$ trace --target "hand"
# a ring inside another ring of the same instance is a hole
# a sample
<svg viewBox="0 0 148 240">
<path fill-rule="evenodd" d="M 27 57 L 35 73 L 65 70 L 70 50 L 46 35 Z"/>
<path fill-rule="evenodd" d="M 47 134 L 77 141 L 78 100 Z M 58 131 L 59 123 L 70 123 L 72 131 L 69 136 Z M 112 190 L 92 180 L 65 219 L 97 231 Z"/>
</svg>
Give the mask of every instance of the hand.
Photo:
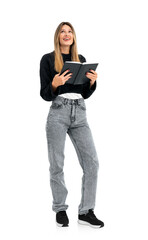
<svg viewBox="0 0 148 240">
<path fill-rule="evenodd" d="M 71 78 L 72 74 L 73 73 L 70 73 L 65 76 L 66 73 L 69 73 L 67 72 L 71 70 L 67 70 L 63 72 L 64 73 L 60 75 L 60 73 L 56 74 L 53 79 L 52 84 L 53 87 L 56 88 L 61 85 L 64 85 L 66 81 L 70 80 L 68 79 Z"/>
<path fill-rule="evenodd" d="M 87 76 L 90 80 L 90 88 L 92 86 L 97 79 L 97 72 L 93 71 L 95 70 L 90 69 L 91 73 L 89 72 L 86 73 L 86 78 Z"/>
</svg>

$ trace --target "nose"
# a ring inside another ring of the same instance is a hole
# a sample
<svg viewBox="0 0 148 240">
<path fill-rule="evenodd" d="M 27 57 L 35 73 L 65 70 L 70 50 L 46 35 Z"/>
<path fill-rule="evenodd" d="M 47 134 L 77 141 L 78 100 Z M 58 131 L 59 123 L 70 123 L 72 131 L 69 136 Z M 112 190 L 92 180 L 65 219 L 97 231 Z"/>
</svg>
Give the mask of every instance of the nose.
<svg viewBox="0 0 148 240">
<path fill-rule="evenodd" d="M 67 33 L 66 35 L 65 33 L 64 38 L 68 37 L 69 39 L 69 35 Z"/>
</svg>

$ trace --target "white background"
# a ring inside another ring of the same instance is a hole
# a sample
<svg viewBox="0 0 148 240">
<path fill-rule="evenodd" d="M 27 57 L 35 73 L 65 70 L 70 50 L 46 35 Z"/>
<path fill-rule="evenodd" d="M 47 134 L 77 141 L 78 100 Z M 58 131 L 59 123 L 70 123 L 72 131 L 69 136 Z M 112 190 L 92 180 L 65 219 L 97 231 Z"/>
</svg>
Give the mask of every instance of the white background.
<svg viewBox="0 0 148 240">
<path fill-rule="evenodd" d="M 148 30 L 147 1 L 142 0 L 136 1 L 128 0 L 76 1 L 44 1 L 29 1 L 1 1 L 0 8 L 0 34 L 0 77 L 1 81 L 0 96 L 1 111 L 0 138 L 1 142 L 0 171 L 0 239 L 7 239 L 51 239 L 52 233 L 54 238 L 67 239 L 71 237 L 77 238 L 112 239 L 116 240 L 129 239 L 148 239 L 147 227 L 148 211 L 147 205 L 148 199 L 147 195 L 148 127 Z M 70 222 L 69 228 L 57 228 L 55 222 L 55 213 L 51 210 L 52 200 L 49 182 L 49 167 L 45 129 L 46 120 L 51 102 L 44 101 L 40 96 L 39 62 L 43 54 L 53 51 L 53 42 L 54 32 L 61 21 L 70 21 L 75 28 L 79 53 L 85 56 L 87 61 L 99 62 L 97 88 L 91 97 L 86 100 L 88 122 L 91 128 L 98 154 L 100 165 L 95 213 L 98 218 L 104 221 L 105 227 L 101 229 L 95 229 L 77 224 L 77 211 L 81 195 L 81 182 L 82 172 L 72 143 L 67 135 L 65 151 L 65 164 L 64 168 L 66 185 L 68 189 L 67 203 L 69 207 L 67 211 Z"/>
</svg>

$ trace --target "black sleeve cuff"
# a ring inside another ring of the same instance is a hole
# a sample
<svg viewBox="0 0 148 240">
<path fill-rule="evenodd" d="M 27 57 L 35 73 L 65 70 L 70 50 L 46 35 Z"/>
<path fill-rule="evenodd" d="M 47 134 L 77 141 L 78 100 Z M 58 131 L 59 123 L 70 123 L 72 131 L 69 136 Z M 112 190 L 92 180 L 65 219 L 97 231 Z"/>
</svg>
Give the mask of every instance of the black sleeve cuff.
<svg viewBox="0 0 148 240">
<path fill-rule="evenodd" d="M 83 94 L 82 95 L 84 99 L 89 98 L 96 89 L 97 85 L 97 81 L 96 83 L 97 79 L 91 87 L 90 89 L 90 82 L 89 82 L 85 84 L 84 85 L 83 90 Z"/>
<path fill-rule="evenodd" d="M 52 82 L 50 81 L 48 85 L 47 87 L 46 85 L 46 88 L 41 90 L 40 93 L 41 97 L 45 100 L 48 101 L 52 101 L 60 94 L 59 89 L 59 88 L 58 86 L 55 92 L 53 92 L 52 87 Z"/>
</svg>

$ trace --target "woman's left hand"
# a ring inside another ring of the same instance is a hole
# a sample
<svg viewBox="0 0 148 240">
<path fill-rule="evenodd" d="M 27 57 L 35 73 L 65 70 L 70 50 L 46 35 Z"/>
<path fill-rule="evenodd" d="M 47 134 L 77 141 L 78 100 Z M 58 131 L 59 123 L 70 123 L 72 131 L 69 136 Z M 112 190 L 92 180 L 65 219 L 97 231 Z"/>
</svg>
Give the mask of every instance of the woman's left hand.
<svg viewBox="0 0 148 240">
<path fill-rule="evenodd" d="M 90 87 L 93 85 L 97 78 L 97 72 L 93 71 L 95 70 L 90 69 L 90 71 L 93 73 L 87 72 L 86 74 L 86 78 L 87 76 L 90 80 Z"/>
</svg>

